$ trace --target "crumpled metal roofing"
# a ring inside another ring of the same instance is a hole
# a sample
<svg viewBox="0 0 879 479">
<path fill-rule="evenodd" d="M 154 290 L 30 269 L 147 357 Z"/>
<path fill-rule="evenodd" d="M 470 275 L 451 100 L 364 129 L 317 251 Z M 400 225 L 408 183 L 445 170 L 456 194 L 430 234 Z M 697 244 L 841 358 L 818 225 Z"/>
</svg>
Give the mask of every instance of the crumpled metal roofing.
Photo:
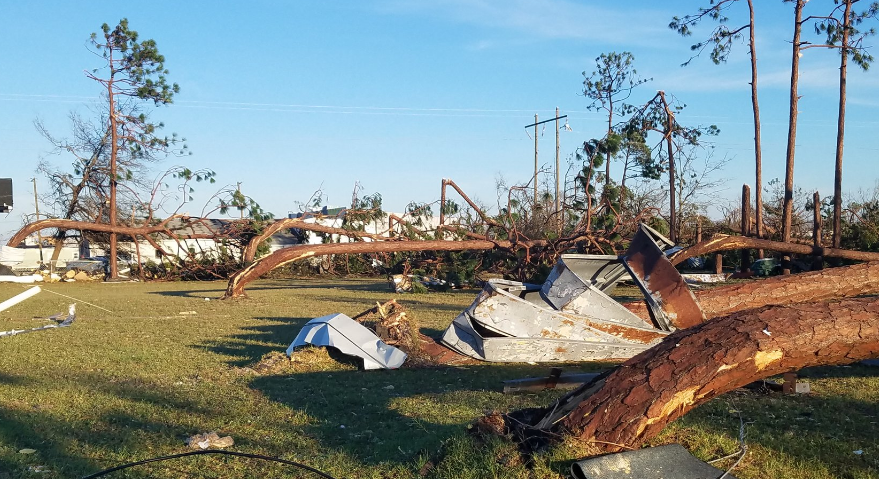
<svg viewBox="0 0 879 479">
<path fill-rule="evenodd" d="M 356 321 L 341 313 L 337 313 L 313 319 L 306 323 L 286 352 L 288 356 L 297 348 L 308 344 L 319 346 L 333 347 L 345 354 L 362 358 L 365 370 L 380 369 L 395 369 L 400 367 L 407 357 L 406 353 L 385 343 L 371 331 Z"/>
</svg>

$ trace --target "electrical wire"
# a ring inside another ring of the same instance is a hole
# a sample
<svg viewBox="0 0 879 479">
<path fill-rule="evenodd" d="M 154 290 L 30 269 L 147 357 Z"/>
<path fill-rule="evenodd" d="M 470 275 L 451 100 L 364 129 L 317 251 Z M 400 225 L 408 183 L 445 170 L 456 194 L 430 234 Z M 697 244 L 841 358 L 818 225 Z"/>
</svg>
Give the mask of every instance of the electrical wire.
<svg viewBox="0 0 879 479">
<path fill-rule="evenodd" d="M 124 464 L 100 471 L 87 476 L 82 477 L 81 479 L 91 479 L 103 476 L 121 470 L 141 465 L 192 456 L 213 454 L 220 455 L 226 455 L 271 461 L 300 468 L 318 475 L 326 479 L 337 479 L 332 476 L 319 470 L 303 464 L 296 462 L 273 457 L 256 454 L 221 450 L 198 450 L 183 453 L 152 458 Z"/>
</svg>

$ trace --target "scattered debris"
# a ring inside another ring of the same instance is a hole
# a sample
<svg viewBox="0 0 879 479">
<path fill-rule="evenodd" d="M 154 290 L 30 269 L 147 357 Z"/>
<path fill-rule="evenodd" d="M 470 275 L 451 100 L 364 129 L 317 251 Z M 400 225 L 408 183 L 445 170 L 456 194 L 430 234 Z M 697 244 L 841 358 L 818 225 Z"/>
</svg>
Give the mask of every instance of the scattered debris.
<svg viewBox="0 0 879 479">
<path fill-rule="evenodd" d="M 70 304 L 67 316 L 61 319 L 63 312 L 43 319 L 53 320 L 56 324 L 50 324 L 43 326 L 29 329 L 19 330 L 0 331 L 0 337 L 12 336 L 25 333 L 70 326 L 76 318 L 75 308 L 76 304 Z"/>
<path fill-rule="evenodd" d="M 642 224 L 626 254 L 620 256 L 564 254 L 542 286 L 497 279 L 489 280 L 471 306 L 461 313 L 443 334 L 442 343 L 460 353 L 485 361 L 507 362 L 544 362 L 622 359 L 629 358 L 657 344 L 674 329 L 688 327 L 705 321 L 701 309 L 680 275 L 663 254 L 661 248 L 669 246 L 670 241 L 651 228 Z M 643 292 L 653 323 L 649 324 L 608 295 L 619 280 L 631 279 Z"/>
<path fill-rule="evenodd" d="M 425 292 L 428 290 L 444 290 L 454 286 L 449 284 L 445 281 L 434 277 L 410 274 L 398 274 L 388 276 L 388 284 L 395 293 L 413 293 Z"/>
<path fill-rule="evenodd" d="M 504 381 L 503 393 L 507 393 L 540 391 L 548 389 L 574 389 L 594 379 L 603 372 L 563 374 L 561 368 L 552 368 L 548 377 L 539 377 L 510 380 Z"/>
<path fill-rule="evenodd" d="M 200 449 L 217 448 L 222 449 L 234 445 L 234 439 L 230 436 L 220 437 L 215 431 L 194 435 L 186 439 L 185 442 L 191 449 Z"/>
<path fill-rule="evenodd" d="M 575 479 L 693 479 L 724 477 L 731 479 L 735 477 L 700 460 L 692 455 L 680 444 L 671 444 L 666 445 L 588 458 L 574 463 L 571 467 L 572 474 Z"/>
<path fill-rule="evenodd" d="M 344 314 L 338 313 L 312 319 L 306 324 L 286 351 L 290 357 L 296 348 L 307 344 L 333 347 L 345 354 L 362 358 L 364 369 L 398 369 L 406 359 L 407 355 L 402 351 L 385 343 L 371 331 Z"/>
<path fill-rule="evenodd" d="M 766 391 L 781 392 L 785 394 L 811 394 L 810 383 L 803 381 L 799 381 L 795 372 L 788 372 L 783 375 L 783 383 L 763 380 L 754 382 L 747 385 L 745 387 L 752 390 L 761 390 Z"/>
</svg>

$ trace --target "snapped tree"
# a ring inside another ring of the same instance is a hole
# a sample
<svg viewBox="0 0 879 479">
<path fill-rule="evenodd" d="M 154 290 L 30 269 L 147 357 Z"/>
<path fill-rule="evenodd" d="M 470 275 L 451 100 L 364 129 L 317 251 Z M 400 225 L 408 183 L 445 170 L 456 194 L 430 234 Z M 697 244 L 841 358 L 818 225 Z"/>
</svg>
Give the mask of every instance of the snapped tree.
<svg viewBox="0 0 879 479">
<path fill-rule="evenodd" d="M 867 71 L 873 58 L 868 52 L 863 40 L 875 34 L 874 28 L 859 31 L 858 26 L 868 19 L 875 19 L 879 10 L 879 3 L 874 2 L 863 12 L 853 12 L 853 5 L 859 0 L 836 0 L 837 5 L 828 16 L 815 16 L 807 18 L 817 20 L 816 30 L 826 34 L 826 42 L 822 45 L 807 45 L 802 49 L 820 47 L 838 49 L 840 55 L 839 90 L 837 136 L 835 155 L 833 206 L 832 229 L 832 247 L 840 248 L 842 235 L 842 185 L 847 76 L 848 62 L 849 58 L 863 70 Z"/>
<path fill-rule="evenodd" d="M 729 20 L 727 10 L 740 0 L 711 0 L 709 7 L 700 7 L 697 13 L 673 18 L 668 27 L 685 37 L 692 35 L 693 29 L 703 20 L 707 18 L 715 21 L 719 24 L 712 30 L 706 38 L 694 44 L 689 48 L 697 53 L 682 65 L 687 65 L 707 48 L 711 47 L 710 56 L 715 64 L 726 63 L 734 41 L 741 39 L 744 31 L 748 32 L 748 41 L 750 60 L 751 78 L 750 82 L 754 129 L 755 167 L 755 231 L 757 238 L 763 238 L 762 162 L 761 130 L 757 83 L 758 78 L 755 33 L 754 7 L 753 0 L 747 0 L 749 17 L 747 23 L 731 28 L 726 24 Z"/>
</svg>

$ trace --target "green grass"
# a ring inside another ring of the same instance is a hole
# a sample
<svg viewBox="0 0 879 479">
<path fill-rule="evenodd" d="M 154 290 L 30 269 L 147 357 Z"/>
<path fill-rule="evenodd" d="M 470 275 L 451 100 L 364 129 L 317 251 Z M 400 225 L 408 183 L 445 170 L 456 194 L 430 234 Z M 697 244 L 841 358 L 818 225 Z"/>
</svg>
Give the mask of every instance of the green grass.
<svg viewBox="0 0 879 479">
<path fill-rule="evenodd" d="M 547 404 L 558 392 L 509 396 L 499 392 L 502 380 L 547 374 L 547 365 L 478 364 L 465 367 L 364 372 L 319 350 L 297 353 L 297 362 L 261 375 L 252 370 L 265 355 L 284 350 L 308 319 L 335 312 L 351 315 L 395 297 L 415 315 L 425 333 L 437 336 L 475 296 L 475 291 L 405 295 L 391 294 L 384 283 L 376 280 L 263 280 L 252 285 L 245 300 L 218 301 L 226 283 L 54 284 L 43 288 L 77 298 L 78 320 L 72 327 L 0 338 L 0 478 L 77 478 L 120 463 L 186 451 L 184 439 L 207 430 L 234 437 L 234 450 L 269 455 L 303 462 L 340 478 L 405 478 L 452 479 L 511 477 L 558 478 L 578 455 L 577 444 L 561 444 L 524 465 L 509 441 L 476 442 L 465 434 L 466 424 L 486 412 Z M 745 420 L 749 453 L 734 473 L 740 478 L 785 477 L 879 477 L 879 377 L 877 369 L 857 366 L 808 370 L 813 395 L 793 397 L 737 391 L 709 403 L 669 427 L 655 443 L 679 441 L 706 461 L 736 451 L 740 416 Z M 241 458 L 198 457 L 139 467 L 107 477 L 306 477 L 305 473 L 283 466 Z M 0 314 L 0 330 L 40 326 L 46 323 L 31 318 L 64 311 L 70 300 L 47 291 Z M 0 301 L 23 290 L 22 285 L 0 284 Z M 603 365 L 567 365 L 568 370 L 593 370 Z M 112 313 L 87 305 L 84 301 L 109 309 Z M 32 454 L 18 453 L 25 448 L 37 450 Z"/>
</svg>

